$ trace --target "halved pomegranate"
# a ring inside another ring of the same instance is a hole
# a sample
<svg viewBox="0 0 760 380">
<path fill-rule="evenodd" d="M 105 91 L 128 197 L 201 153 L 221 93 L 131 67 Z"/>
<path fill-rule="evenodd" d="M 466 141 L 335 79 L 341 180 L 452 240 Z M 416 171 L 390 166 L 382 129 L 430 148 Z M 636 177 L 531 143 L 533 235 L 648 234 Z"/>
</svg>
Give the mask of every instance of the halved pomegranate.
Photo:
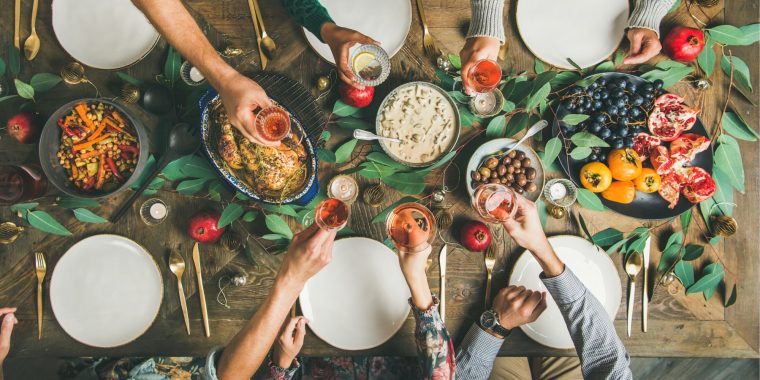
<svg viewBox="0 0 760 380">
<path fill-rule="evenodd" d="M 653 167 L 659 175 L 663 176 L 673 171 L 677 166 L 676 161 L 671 157 L 667 148 L 663 146 L 658 146 L 651 150 L 650 155 L 651 153 L 650 161 Z"/>
<path fill-rule="evenodd" d="M 690 130 L 696 121 L 696 116 L 700 110 L 696 108 L 689 107 L 683 103 L 683 98 L 677 95 L 666 93 L 657 98 L 652 111 L 649 116 L 648 123 L 649 130 L 654 136 L 658 137 L 663 141 L 672 141 L 679 137 L 683 131 Z"/>
<path fill-rule="evenodd" d="M 717 189 L 716 183 L 710 175 L 704 169 L 697 167 L 689 167 L 683 169 L 683 176 L 687 181 L 684 185 L 682 191 L 684 196 L 692 203 L 699 203 L 709 198 L 714 195 Z"/>
<path fill-rule="evenodd" d="M 693 160 L 698 153 L 704 151 L 710 147 L 710 140 L 705 136 L 692 133 L 681 134 L 681 136 L 670 143 L 670 152 L 671 156 L 683 156 L 686 160 L 686 162 Z"/>
<path fill-rule="evenodd" d="M 681 188 L 681 183 L 679 180 L 679 175 L 674 171 L 672 171 L 667 174 L 661 177 L 661 183 L 660 187 L 658 191 L 659 195 L 669 203 L 668 207 L 672 209 L 678 202 L 680 196 Z"/>
<path fill-rule="evenodd" d="M 651 135 L 647 133 L 642 132 L 634 137 L 634 143 L 632 149 L 634 149 L 639 156 L 642 161 L 646 161 L 650 156 L 652 151 L 662 144 L 660 138 Z"/>
</svg>

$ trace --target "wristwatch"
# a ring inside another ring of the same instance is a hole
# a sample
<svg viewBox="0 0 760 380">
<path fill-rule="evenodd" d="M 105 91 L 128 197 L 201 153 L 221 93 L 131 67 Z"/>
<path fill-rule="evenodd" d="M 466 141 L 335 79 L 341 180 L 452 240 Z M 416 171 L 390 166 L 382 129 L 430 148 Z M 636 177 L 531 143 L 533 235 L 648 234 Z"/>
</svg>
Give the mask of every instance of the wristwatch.
<svg viewBox="0 0 760 380">
<path fill-rule="evenodd" d="M 483 312 L 480 318 L 480 325 L 483 329 L 492 331 L 498 335 L 506 338 L 509 334 L 511 330 L 507 329 L 500 325 L 499 320 L 499 315 L 495 310 L 491 309 Z"/>
</svg>

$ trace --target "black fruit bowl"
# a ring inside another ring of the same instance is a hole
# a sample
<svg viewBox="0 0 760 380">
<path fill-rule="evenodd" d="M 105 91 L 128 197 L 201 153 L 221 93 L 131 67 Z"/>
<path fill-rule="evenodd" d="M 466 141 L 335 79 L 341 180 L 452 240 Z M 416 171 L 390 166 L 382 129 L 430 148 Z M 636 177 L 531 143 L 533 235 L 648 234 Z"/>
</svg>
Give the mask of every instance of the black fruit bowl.
<svg viewBox="0 0 760 380">
<path fill-rule="evenodd" d="M 619 203 L 606 200 L 599 193 L 597 195 L 605 207 L 618 213 L 635 218 L 649 220 L 665 219 L 677 216 L 690 209 L 695 205 L 682 195 L 674 208 L 668 208 L 668 203 L 657 193 L 645 193 L 637 191 L 634 201 L 628 204 Z M 575 160 L 570 157 L 567 144 L 563 144 L 564 148 L 558 159 L 562 168 L 567 175 L 577 186 L 581 187 L 579 173 L 581 168 L 587 162 Z M 713 166 L 713 154 L 711 148 L 697 154 L 695 158 L 687 165 L 702 168 L 711 174 Z M 600 75 L 609 81 L 620 78 L 624 78 L 640 87 L 650 82 L 637 76 L 621 73 L 607 73 Z M 556 111 L 556 116 L 552 126 L 552 136 L 559 136 L 561 120 L 571 112 L 560 105 Z M 696 124 L 687 132 L 710 137 L 701 122 L 698 118 Z M 652 167 L 647 160 L 643 166 Z M 606 157 L 600 161 L 606 162 Z"/>
<path fill-rule="evenodd" d="M 118 193 L 130 187 L 141 175 L 147 163 L 149 152 L 149 140 L 147 132 L 143 124 L 128 110 L 114 102 L 104 99 L 87 98 L 73 101 L 64 105 L 54 112 L 47 121 L 42 131 L 39 143 L 39 157 L 41 166 L 49 182 L 66 194 L 77 197 L 95 199 L 107 197 Z M 126 181 L 117 188 L 110 191 L 86 191 L 77 187 L 70 181 L 68 172 L 60 164 L 57 155 L 59 148 L 62 130 L 57 123 L 59 119 L 69 113 L 75 105 L 83 102 L 87 104 L 98 102 L 110 105 L 127 117 L 128 121 L 137 133 L 138 146 L 140 150 L 135 170 Z"/>
</svg>

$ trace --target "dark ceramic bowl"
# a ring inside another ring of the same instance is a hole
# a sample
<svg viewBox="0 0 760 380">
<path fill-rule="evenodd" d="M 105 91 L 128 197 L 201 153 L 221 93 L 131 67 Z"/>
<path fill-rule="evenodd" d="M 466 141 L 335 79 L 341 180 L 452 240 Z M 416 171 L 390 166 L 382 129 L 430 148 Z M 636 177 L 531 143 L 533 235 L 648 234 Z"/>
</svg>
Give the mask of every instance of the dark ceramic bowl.
<svg viewBox="0 0 760 380">
<path fill-rule="evenodd" d="M 47 121 L 42 131 L 39 143 L 39 157 L 41 166 L 50 183 L 63 192 L 74 197 L 97 199 L 104 198 L 116 194 L 130 187 L 141 175 L 146 165 L 149 154 L 149 140 L 147 132 L 143 124 L 129 111 L 118 104 L 106 99 L 87 98 L 73 101 L 64 105 L 54 112 Z M 83 102 L 89 104 L 99 102 L 113 106 L 118 111 L 125 116 L 136 132 L 140 151 L 135 169 L 128 179 L 120 187 L 107 192 L 94 190 L 86 191 L 77 187 L 68 179 L 69 174 L 59 163 L 57 155 L 59 149 L 62 132 L 56 121 L 68 114 L 75 105 Z"/>
</svg>

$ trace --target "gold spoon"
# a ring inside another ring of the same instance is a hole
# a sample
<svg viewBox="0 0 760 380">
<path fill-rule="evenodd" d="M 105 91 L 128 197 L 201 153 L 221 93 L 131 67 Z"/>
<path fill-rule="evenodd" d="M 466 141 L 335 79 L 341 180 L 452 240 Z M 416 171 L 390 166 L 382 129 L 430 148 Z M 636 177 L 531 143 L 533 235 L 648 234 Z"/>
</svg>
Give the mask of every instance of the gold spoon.
<svg viewBox="0 0 760 380">
<path fill-rule="evenodd" d="M 24 52 L 26 59 L 30 61 L 34 59 L 38 53 L 40 48 L 40 40 L 37 34 L 36 29 L 36 21 L 38 10 L 38 0 L 34 0 L 33 3 L 31 25 L 31 34 L 27 39 L 24 44 Z"/>
<path fill-rule="evenodd" d="M 258 0 L 253 0 L 255 5 L 258 22 L 261 28 L 261 36 L 262 34 L 261 46 L 267 56 L 268 56 L 271 60 L 277 47 L 275 42 L 267 33 L 265 29 Z"/>
<path fill-rule="evenodd" d="M 635 251 L 630 254 L 625 263 L 625 270 L 629 278 L 628 285 L 628 295 L 627 318 L 627 334 L 630 338 L 632 329 L 632 320 L 634 303 L 635 293 L 635 279 L 639 272 L 641 271 L 643 263 L 641 254 Z"/>
</svg>

